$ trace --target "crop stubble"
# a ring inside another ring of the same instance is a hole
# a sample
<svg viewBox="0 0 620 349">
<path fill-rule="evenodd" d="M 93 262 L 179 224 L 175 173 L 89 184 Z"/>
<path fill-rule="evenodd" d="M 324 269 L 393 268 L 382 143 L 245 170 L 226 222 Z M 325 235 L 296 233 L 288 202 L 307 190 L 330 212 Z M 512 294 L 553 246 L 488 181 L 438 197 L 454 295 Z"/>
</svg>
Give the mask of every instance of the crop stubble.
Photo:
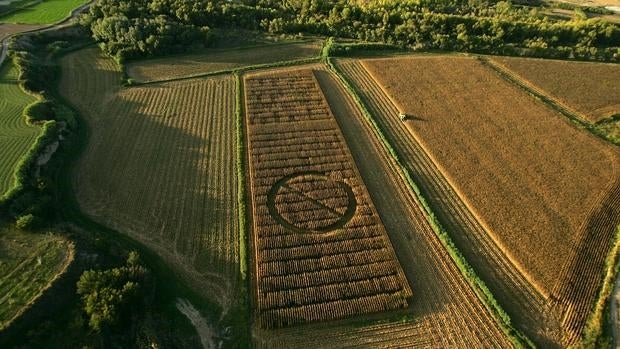
<svg viewBox="0 0 620 349">
<path fill-rule="evenodd" d="M 479 257 L 473 260 L 476 267 L 481 267 L 494 292 L 500 290 L 500 299 L 510 303 L 510 295 L 532 296 L 523 307 L 510 307 L 521 327 L 541 342 L 569 343 L 577 339 L 598 285 L 599 272 L 617 216 L 617 178 L 615 168 L 618 164 L 617 152 L 569 126 L 541 105 L 506 83 L 471 59 L 438 57 L 395 60 L 375 60 L 364 62 L 395 100 L 402 101 L 403 108 L 414 119 L 406 123 L 416 139 L 408 143 L 395 123 L 397 111 L 384 94 L 383 99 L 375 97 L 382 93 L 357 63 L 341 64 L 374 102 L 377 113 L 400 144 L 397 148 L 409 148 L 406 158 L 415 159 L 426 153 L 457 190 L 452 196 L 455 202 L 463 200 L 486 229 L 476 229 L 475 219 L 465 230 L 471 232 L 476 249 L 463 245 L 464 237 L 454 236 L 469 256 L 483 252 L 487 257 L 482 263 Z M 520 278 L 514 268 L 484 237 L 484 230 L 488 230 L 521 269 L 535 275 L 534 281 L 542 293 L 550 296 L 542 308 L 540 298 L 531 293 Z M 440 197 L 434 199 L 449 209 L 460 208 L 450 202 L 450 191 L 438 188 L 438 174 L 422 170 L 422 184 Z M 490 278 L 494 266 L 501 266 L 500 281 Z M 576 166 L 565 154 L 590 161 Z M 551 233 L 547 234 L 510 234 L 527 229 L 529 222 L 529 231 Z M 542 216 L 547 220 L 532 225 L 528 218 Z M 396 77 L 409 77 L 416 85 L 400 80 Z M 487 111 L 495 111 L 505 117 L 499 119 Z M 536 326 L 528 323 L 532 317 L 539 320 Z M 501 211 L 511 207 L 520 207 L 519 211 Z M 421 166 L 408 161 L 413 170 Z M 555 282 L 556 273 L 560 275 L 559 282 Z M 462 221 L 466 216 L 455 216 Z M 415 140 L 420 143 L 416 151 Z M 466 207 L 459 210 L 466 214 Z"/>
<path fill-rule="evenodd" d="M 405 308 L 411 293 L 407 280 L 395 255 L 390 241 L 371 201 L 335 121 L 311 70 L 300 70 L 247 76 L 245 82 L 254 229 L 256 292 L 259 325 L 270 328 L 321 320 L 338 319 L 356 315 Z M 353 204 L 354 215 L 346 217 Z"/>
<path fill-rule="evenodd" d="M 620 67 L 616 64 L 608 64 L 585 62 L 576 62 L 541 59 L 502 57 L 495 57 L 491 60 L 519 76 L 535 88 L 546 93 L 568 108 L 574 110 L 586 120 L 593 123 L 615 114 L 620 114 Z"/>
<path fill-rule="evenodd" d="M 71 53 L 62 60 L 63 71 L 60 92 L 76 107 L 87 122 L 90 132 L 89 143 L 77 166 L 74 178 L 74 185 L 80 208 L 99 221 L 130 235 L 152 248 L 179 271 L 207 298 L 217 302 L 226 309 L 234 299 L 229 296 L 239 286 L 237 201 L 236 194 L 235 156 L 234 82 L 231 77 L 191 80 L 183 82 L 154 85 L 142 88 L 119 89 L 120 75 L 113 61 L 103 57 L 95 48 Z"/>
</svg>

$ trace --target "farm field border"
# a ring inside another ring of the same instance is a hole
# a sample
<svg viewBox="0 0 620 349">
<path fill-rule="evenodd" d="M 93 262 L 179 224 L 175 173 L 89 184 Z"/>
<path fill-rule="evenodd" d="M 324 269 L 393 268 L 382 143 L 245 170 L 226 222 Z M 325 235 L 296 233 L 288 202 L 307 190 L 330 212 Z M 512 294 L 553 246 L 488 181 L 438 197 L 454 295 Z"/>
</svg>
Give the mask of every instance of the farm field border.
<svg viewBox="0 0 620 349">
<path fill-rule="evenodd" d="M 505 80 L 513 84 L 528 94 L 541 101 L 563 116 L 575 125 L 588 131 L 599 138 L 615 145 L 620 146 L 620 140 L 615 140 L 597 128 L 595 123 L 590 123 L 582 115 L 558 100 L 548 95 L 546 92 L 527 81 L 501 64 L 494 61 L 485 56 L 477 56 L 484 65 L 489 67 Z"/>
<path fill-rule="evenodd" d="M 588 317 L 582 336 L 580 345 L 584 347 L 593 347 L 599 345 L 605 334 L 604 327 L 606 323 L 605 317 L 611 318 L 610 312 L 613 308 L 610 303 L 614 301 L 613 293 L 614 281 L 620 271 L 620 226 L 618 226 L 615 233 L 613 245 L 606 258 L 604 272 L 603 270 L 604 277 L 595 300 L 593 304 L 591 312 Z M 612 320 L 611 326 L 617 326 Z M 617 337 L 612 339 L 618 341 Z M 609 331 L 613 333 L 616 331 Z"/>
<path fill-rule="evenodd" d="M 377 136 L 391 155 L 401 171 L 403 176 L 422 205 L 427 216 L 427 218 L 433 229 L 467 281 L 498 323 L 505 333 L 517 347 L 533 347 L 534 345 L 527 337 L 514 327 L 509 316 L 499 304 L 482 279 L 478 276 L 451 239 L 450 235 L 444 229 L 422 193 L 418 185 L 413 178 L 409 170 L 402 162 L 396 150 L 390 143 L 381 128 L 356 90 L 329 57 L 327 61 L 330 68 L 339 78 L 352 96 L 367 119 L 373 126 Z"/>
</svg>

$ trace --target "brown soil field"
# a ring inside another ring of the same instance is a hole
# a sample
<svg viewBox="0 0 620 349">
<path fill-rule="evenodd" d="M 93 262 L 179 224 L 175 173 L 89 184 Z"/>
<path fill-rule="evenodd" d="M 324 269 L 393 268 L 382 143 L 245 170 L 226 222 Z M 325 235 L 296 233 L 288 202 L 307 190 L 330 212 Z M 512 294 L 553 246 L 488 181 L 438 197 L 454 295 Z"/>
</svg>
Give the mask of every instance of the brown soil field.
<svg viewBox="0 0 620 349">
<path fill-rule="evenodd" d="M 251 186 L 253 208 L 257 320 L 260 326 L 270 328 L 322 320 L 338 319 L 363 314 L 406 308 L 412 295 L 408 282 L 394 253 L 390 240 L 361 179 L 335 120 L 311 70 L 305 69 L 275 74 L 249 75 L 244 79 L 248 130 Z"/>
<path fill-rule="evenodd" d="M 82 210 L 96 220 L 131 236 L 157 252 L 200 293 L 226 310 L 236 300 L 230 296 L 239 290 L 237 194 L 235 159 L 236 155 L 234 106 L 235 86 L 232 77 L 187 80 L 183 82 L 151 85 L 147 87 L 121 89 L 119 69 L 112 60 L 102 56 L 96 48 L 71 53 L 62 59 L 61 94 L 76 107 L 87 124 L 90 133 L 88 145 L 76 166 L 73 180 L 76 196 Z"/>
<path fill-rule="evenodd" d="M 16 24 L 0 23 L 0 39 L 1 39 L 9 35 L 35 29 L 42 27 L 42 25 L 34 25 L 20 24 Z"/>
<path fill-rule="evenodd" d="M 141 81 L 148 81 L 168 79 L 178 77 L 231 69 L 244 66 L 315 57 L 320 55 L 321 41 L 309 41 L 308 42 L 281 44 L 272 44 L 263 46 L 231 49 L 212 49 L 201 53 L 182 55 L 176 55 L 172 57 L 147 60 L 129 63 L 127 69 L 128 77 Z"/>
<path fill-rule="evenodd" d="M 399 60 L 369 60 L 364 63 L 401 107 L 393 109 L 393 114 L 381 116 L 396 120 L 399 109 L 411 114 L 412 120 L 405 123 L 419 145 L 440 171 L 463 203 L 474 215 L 474 221 L 464 231 L 488 230 L 493 241 L 511 258 L 507 261 L 478 233 L 470 240 L 475 244 L 474 254 L 482 252 L 484 256 L 498 261 L 474 262 L 477 270 L 489 280 L 491 266 L 501 266 L 500 275 L 514 287 L 503 294 L 532 294 L 528 291 L 514 292 L 524 284 L 514 269 L 521 270 L 545 297 L 545 307 L 530 314 L 526 312 L 540 306 L 541 298 L 535 296 L 525 302 L 530 307 L 516 312 L 524 330 L 544 344 L 559 344 L 574 341 L 579 334 L 598 285 L 600 270 L 618 214 L 616 206 L 612 201 L 616 199 L 618 155 L 617 150 L 572 127 L 560 117 L 471 58 L 407 58 Z M 441 181 L 427 178 L 426 187 L 441 190 Z M 575 158 L 591 160 L 578 165 L 561 155 L 569 153 Z M 417 150 L 404 142 L 405 149 L 415 160 Z M 392 129 L 392 138 L 403 138 L 402 131 Z M 362 85 L 361 92 L 366 93 L 372 89 L 372 84 Z M 501 286 L 503 282 L 490 279 L 491 288 Z M 553 322 L 559 322 L 560 333 L 555 333 Z M 527 323 L 532 318 L 540 320 L 536 325 Z M 449 198 L 433 198 L 435 204 Z M 478 94 L 497 97 L 481 99 Z M 542 151 L 546 157 L 533 156 Z M 456 205 L 447 205 L 446 209 L 452 210 Z M 477 125 L 473 129 L 463 125 Z M 535 122 L 536 128 L 527 127 Z M 494 117 L 495 112 L 504 118 Z M 393 102 L 388 99 L 383 106 Z"/>
<path fill-rule="evenodd" d="M 430 227 L 414 196 L 398 174 L 396 165 L 341 84 L 330 74 L 319 68 L 315 73 L 332 111 L 339 125 L 380 217 L 386 228 L 402 266 L 412 286 L 414 295 L 405 320 L 379 321 L 365 320 L 361 323 L 351 323 L 347 321 L 315 324 L 275 330 L 254 329 L 255 344 L 257 348 L 285 347 L 290 348 L 326 348 L 365 347 L 406 348 L 451 347 L 494 347 L 508 348 L 510 344 L 460 273 Z"/>
<path fill-rule="evenodd" d="M 493 57 L 492 61 L 511 72 L 537 90 L 559 102 L 562 106 L 574 111 L 584 119 L 593 123 L 615 114 L 620 114 L 620 65 L 614 64 L 563 61 L 557 60 L 504 57 Z"/>
</svg>

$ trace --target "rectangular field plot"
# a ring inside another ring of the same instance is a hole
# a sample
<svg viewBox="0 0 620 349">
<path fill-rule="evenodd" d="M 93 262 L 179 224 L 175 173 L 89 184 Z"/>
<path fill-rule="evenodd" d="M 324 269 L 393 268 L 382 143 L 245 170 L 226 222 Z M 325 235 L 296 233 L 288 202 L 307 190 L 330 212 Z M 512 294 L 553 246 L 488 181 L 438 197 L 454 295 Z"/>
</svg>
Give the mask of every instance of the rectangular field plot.
<svg viewBox="0 0 620 349">
<path fill-rule="evenodd" d="M 258 320 L 263 327 L 278 327 L 313 321 L 336 319 L 357 315 L 407 307 L 408 300 L 412 295 L 406 278 L 396 257 L 386 231 L 372 203 L 337 124 L 311 70 L 298 70 L 273 74 L 248 76 L 245 80 L 246 101 L 254 220 L 254 247 L 255 255 Z"/>
</svg>

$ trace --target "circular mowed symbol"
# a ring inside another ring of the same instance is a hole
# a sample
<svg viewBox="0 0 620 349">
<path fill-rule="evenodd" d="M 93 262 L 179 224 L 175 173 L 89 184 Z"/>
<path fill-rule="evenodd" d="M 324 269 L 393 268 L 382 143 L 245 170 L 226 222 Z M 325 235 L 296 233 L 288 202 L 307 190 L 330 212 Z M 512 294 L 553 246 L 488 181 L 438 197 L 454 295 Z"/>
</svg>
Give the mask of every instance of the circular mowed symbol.
<svg viewBox="0 0 620 349">
<path fill-rule="evenodd" d="M 275 183 L 269 192 L 267 206 L 272 217 L 282 225 L 294 231 L 307 233 L 314 232 L 328 232 L 343 226 L 354 216 L 357 204 L 354 193 L 349 185 L 341 181 L 336 181 L 320 172 L 304 172 L 286 176 Z"/>
</svg>

